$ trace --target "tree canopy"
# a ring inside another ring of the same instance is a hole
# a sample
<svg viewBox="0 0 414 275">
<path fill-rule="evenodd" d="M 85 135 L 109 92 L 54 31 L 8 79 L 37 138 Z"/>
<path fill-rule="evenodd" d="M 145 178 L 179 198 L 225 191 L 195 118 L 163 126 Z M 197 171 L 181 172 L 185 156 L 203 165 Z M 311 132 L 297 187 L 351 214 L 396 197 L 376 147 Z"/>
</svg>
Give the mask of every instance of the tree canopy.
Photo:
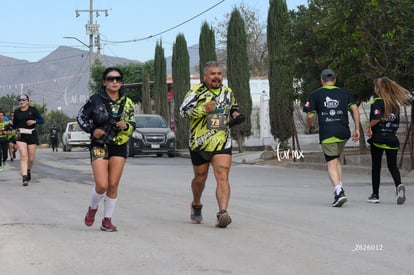
<svg viewBox="0 0 414 275">
<path fill-rule="evenodd" d="M 160 40 L 156 45 L 155 49 L 154 68 L 155 68 L 154 89 L 154 93 L 155 107 L 156 113 L 161 115 L 163 117 L 168 121 L 170 120 L 169 113 L 168 114 L 167 94 L 168 90 L 167 83 L 166 66 L 166 62 L 164 53 L 164 49 Z"/>
<path fill-rule="evenodd" d="M 252 108 L 252 101 L 250 91 L 249 78 L 250 80 L 247 46 L 247 38 L 243 20 L 239 11 L 236 7 L 231 14 L 227 32 L 227 72 L 228 84 L 233 91 L 240 108 L 240 110 L 246 117 L 246 122 L 234 127 L 231 132 L 232 137 L 236 140 L 239 146 L 239 150 L 240 152 L 244 151 L 244 139 L 251 135 L 251 121 L 250 116 Z"/>
<path fill-rule="evenodd" d="M 189 136 L 188 127 L 188 120 L 180 115 L 179 109 L 180 105 L 183 101 L 186 94 L 190 88 L 190 74 L 189 65 L 190 67 L 189 55 L 185 38 L 184 34 L 180 34 L 176 36 L 176 40 L 173 46 L 172 68 L 172 72 L 174 96 L 174 100 L 175 104 L 174 109 L 174 115 L 176 123 L 176 136 L 177 148 L 182 149 L 188 147 L 188 140 Z"/>
<path fill-rule="evenodd" d="M 414 48 L 412 41 L 414 23 L 412 19 L 414 15 L 414 6 L 411 0 L 382 0 L 352 0 L 348 1 L 330 0 L 310 0 L 307 8 L 302 6 L 296 11 L 291 12 L 293 53 L 296 59 L 294 72 L 297 78 L 303 80 L 302 87 L 306 96 L 319 86 L 319 77 L 321 70 L 328 67 L 336 71 L 339 85 L 343 86 L 360 102 L 369 98 L 372 94 L 372 80 L 377 77 L 388 76 L 409 89 L 413 88 L 414 80 L 413 54 Z"/>
<path fill-rule="evenodd" d="M 213 28 L 206 22 L 204 22 L 201 28 L 201 30 L 199 38 L 199 67 L 200 81 L 203 81 L 203 73 L 204 65 L 209 61 L 216 61 L 217 59 L 216 49 L 215 42 L 215 34 Z"/>
<path fill-rule="evenodd" d="M 287 36 L 287 32 L 289 28 L 286 2 L 283 0 L 270 0 L 270 6 L 268 14 L 267 34 L 269 58 L 269 111 L 271 131 L 274 138 L 279 140 L 283 146 L 287 144 L 287 140 L 292 136 L 293 123 L 293 79 L 291 71 L 292 66 L 289 52 L 291 48 Z"/>
<path fill-rule="evenodd" d="M 155 72 L 153 59 L 143 63 L 132 63 L 125 65 L 113 65 L 122 71 L 123 75 L 123 84 L 138 83 L 143 83 L 145 74 L 148 74 L 150 80 L 154 80 L 154 72 Z M 91 72 L 91 76 L 92 82 L 90 85 L 90 89 L 92 93 L 96 92 L 98 88 L 102 85 L 102 75 L 106 67 L 104 67 L 101 63 L 97 61 L 92 68 Z M 130 89 L 126 89 L 126 95 L 131 98 L 134 103 L 142 102 L 142 89 L 136 88 L 132 88 Z"/>
</svg>

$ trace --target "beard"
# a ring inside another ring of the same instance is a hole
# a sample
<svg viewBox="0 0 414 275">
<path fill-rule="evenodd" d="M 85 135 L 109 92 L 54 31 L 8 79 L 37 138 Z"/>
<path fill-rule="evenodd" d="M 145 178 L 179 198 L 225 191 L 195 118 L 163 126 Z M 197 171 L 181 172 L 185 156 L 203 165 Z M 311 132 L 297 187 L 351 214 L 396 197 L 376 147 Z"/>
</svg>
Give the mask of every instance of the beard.
<svg viewBox="0 0 414 275">
<path fill-rule="evenodd" d="M 223 82 L 219 79 L 214 79 L 210 81 L 210 88 L 211 88 L 215 89 L 220 87 L 222 83 Z"/>
</svg>

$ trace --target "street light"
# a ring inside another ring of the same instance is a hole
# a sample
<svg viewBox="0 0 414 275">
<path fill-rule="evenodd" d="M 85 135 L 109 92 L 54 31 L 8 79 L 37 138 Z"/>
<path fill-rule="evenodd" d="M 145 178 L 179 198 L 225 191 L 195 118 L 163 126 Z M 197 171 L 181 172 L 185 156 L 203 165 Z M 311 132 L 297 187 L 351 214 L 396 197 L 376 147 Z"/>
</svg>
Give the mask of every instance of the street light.
<svg viewBox="0 0 414 275">
<path fill-rule="evenodd" d="M 79 39 L 75 37 L 71 36 L 69 37 L 64 37 L 62 38 L 69 39 L 74 39 L 76 40 L 83 45 L 89 49 L 89 76 L 91 71 L 92 70 L 93 62 L 93 47 L 92 45 L 88 45 Z"/>
<path fill-rule="evenodd" d="M 91 69 L 93 64 L 93 50 L 92 45 L 88 45 L 79 39 L 75 37 L 69 36 L 71 37 L 64 37 L 62 38 L 69 39 L 74 39 L 76 40 L 83 45 L 89 49 L 89 69 Z"/>
<path fill-rule="evenodd" d="M 89 46 L 79 39 L 75 37 L 74 37 L 70 36 L 72 37 L 64 37 L 62 38 L 69 39 L 75 39 L 76 40 L 88 48 L 89 48 Z"/>
</svg>

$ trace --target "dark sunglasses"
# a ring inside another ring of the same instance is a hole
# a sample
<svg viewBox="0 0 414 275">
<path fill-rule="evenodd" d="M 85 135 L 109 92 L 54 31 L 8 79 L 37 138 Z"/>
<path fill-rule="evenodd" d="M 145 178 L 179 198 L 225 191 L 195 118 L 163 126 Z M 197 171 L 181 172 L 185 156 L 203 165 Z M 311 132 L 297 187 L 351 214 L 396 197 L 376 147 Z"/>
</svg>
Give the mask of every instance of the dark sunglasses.
<svg viewBox="0 0 414 275">
<path fill-rule="evenodd" d="M 122 81 L 122 77 L 121 76 L 117 76 L 111 77 L 113 76 L 109 76 L 104 79 L 108 82 L 113 82 L 115 80 L 116 82 L 120 82 Z"/>
<path fill-rule="evenodd" d="M 27 101 L 27 98 L 19 98 L 18 100 L 19 102 L 26 101 Z"/>
</svg>

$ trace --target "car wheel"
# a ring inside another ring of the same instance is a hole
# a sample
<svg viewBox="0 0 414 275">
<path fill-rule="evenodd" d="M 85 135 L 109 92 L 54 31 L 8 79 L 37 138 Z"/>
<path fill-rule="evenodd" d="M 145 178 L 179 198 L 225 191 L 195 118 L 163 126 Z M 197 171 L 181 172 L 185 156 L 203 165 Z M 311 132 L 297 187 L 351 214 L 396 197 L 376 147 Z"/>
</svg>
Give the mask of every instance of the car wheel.
<svg viewBox="0 0 414 275">
<path fill-rule="evenodd" d="M 175 157 L 175 153 L 170 153 L 169 152 L 168 157 L 171 158 Z"/>
<path fill-rule="evenodd" d="M 158 157 L 162 157 L 163 154 L 161 153 L 157 153 L 156 156 Z"/>
</svg>

